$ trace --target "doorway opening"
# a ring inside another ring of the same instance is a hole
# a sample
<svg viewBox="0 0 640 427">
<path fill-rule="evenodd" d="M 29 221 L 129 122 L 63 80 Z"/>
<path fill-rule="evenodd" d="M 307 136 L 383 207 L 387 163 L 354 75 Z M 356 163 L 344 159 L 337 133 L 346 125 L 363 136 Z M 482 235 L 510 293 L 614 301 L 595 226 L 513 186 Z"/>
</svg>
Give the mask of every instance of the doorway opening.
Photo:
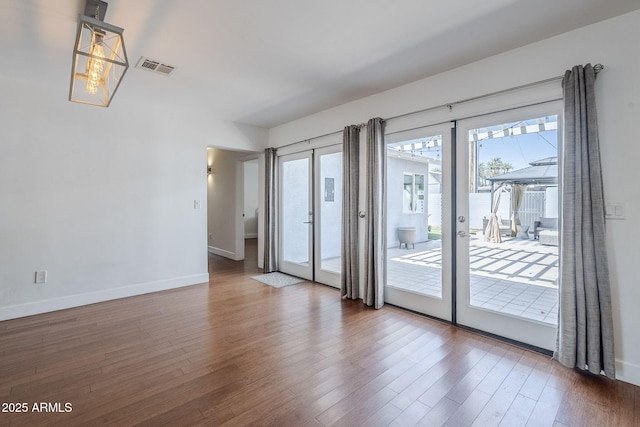
<svg viewBox="0 0 640 427">
<path fill-rule="evenodd" d="M 259 247 L 257 226 L 259 219 L 257 215 L 259 187 L 258 178 L 258 153 L 250 153 L 214 148 L 207 148 L 207 242 L 208 252 L 237 261 L 245 259 L 245 247 L 246 239 L 253 239 L 252 246 Z"/>
<path fill-rule="evenodd" d="M 257 250 L 258 229 L 259 219 L 259 173 L 258 158 L 242 161 L 243 187 L 243 236 L 245 259 L 249 252 Z M 257 265 L 257 254 L 256 256 L 256 267 Z"/>
</svg>

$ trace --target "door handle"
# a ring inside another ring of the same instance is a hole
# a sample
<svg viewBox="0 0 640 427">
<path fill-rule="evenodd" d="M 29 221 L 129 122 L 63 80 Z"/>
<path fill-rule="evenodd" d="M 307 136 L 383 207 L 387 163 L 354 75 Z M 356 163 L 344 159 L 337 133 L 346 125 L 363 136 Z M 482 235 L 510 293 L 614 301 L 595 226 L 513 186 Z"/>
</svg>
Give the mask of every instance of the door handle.
<svg viewBox="0 0 640 427">
<path fill-rule="evenodd" d="M 457 232 L 458 236 L 461 237 L 471 237 L 472 235 L 465 232 L 466 231 L 461 230 Z"/>
<path fill-rule="evenodd" d="M 313 221 L 312 221 L 307 221 L 302 223 L 309 224 L 313 223 Z"/>
</svg>

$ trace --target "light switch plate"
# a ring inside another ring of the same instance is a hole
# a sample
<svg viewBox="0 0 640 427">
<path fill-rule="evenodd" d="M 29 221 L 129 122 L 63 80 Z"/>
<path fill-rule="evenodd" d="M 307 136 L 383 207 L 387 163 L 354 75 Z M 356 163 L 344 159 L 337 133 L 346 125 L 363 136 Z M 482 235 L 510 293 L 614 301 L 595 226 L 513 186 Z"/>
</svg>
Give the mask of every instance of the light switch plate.
<svg viewBox="0 0 640 427">
<path fill-rule="evenodd" d="M 605 208 L 605 218 L 613 220 L 626 220 L 626 203 L 622 202 L 612 202 L 610 203 L 606 203 Z"/>
<path fill-rule="evenodd" d="M 37 271 L 35 274 L 35 283 L 46 283 L 47 279 L 47 272 L 46 270 L 44 271 Z"/>
</svg>

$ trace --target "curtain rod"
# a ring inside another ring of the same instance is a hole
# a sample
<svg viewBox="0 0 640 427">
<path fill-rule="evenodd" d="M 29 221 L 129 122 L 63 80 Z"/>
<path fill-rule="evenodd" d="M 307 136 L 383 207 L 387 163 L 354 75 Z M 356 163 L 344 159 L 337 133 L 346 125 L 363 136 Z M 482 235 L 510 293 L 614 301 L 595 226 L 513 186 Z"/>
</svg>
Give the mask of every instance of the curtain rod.
<svg viewBox="0 0 640 427">
<path fill-rule="evenodd" d="M 564 76 L 559 76 L 551 78 L 510 88 L 501 90 L 456 101 L 434 106 L 419 110 L 394 116 L 390 117 L 384 120 L 390 120 L 395 119 L 439 109 L 448 108 L 450 112 L 455 104 L 456 105 L 494 96 L 513 91 L 561 80 Z"/>
<path fill-rule="evenodd" d="M 336 134 L 343 133 L 343 130 L 337 130 L 339 131 L 335 131 L 317 136 L 310 138 L 294 142 L 274 148 L 278 149 L 287 147 L 298 144 L 305 143 L 305 142 L 309 143 L 313 140 L 318 139 Z M 362 123 L 355 125 L 359 128 L 361 128 L 366 127 L 366 123 Z"/>
<path fill-rule="evenodd" d="M 310 138 L 294 142 L 280 146 L 276 147 L 275 146 L 276 150 L 298 144 L 305 143 L 305 142 L 309 143 L 313 140 L 318 139 L 336 134 L 342 133 L 344 131 L 342 130 L 338 130 L 340 131 L 335 131 L 317 136 Z"/>
<path fill-rule="evenodd" d="M 517 86 L 477 96 L 468 98 L 431 107 L 390 117 L 384 119 L 385 121 L 422 113 L 443 108 L 447 108 L 451 111 L 453 106 L 472 101 L 498 95 L 516 90 L 524 89 L 530 87 L 561 80 L 565 77 L 563 75 Z M 339 131 L 335 131 L 311 138 L 298 141 L 277 147 L 276 149 L 282 148 L 306 142 L 309 143 L 313 140 L 344 132 L 340 129 Z M 605 68 L 603 64 L 597 63 L 592 67 L 597 75 L 600 72 Z M 367 123 L 363 123 L 356 125 L 360 128 L 365 127 Z"/>
<path fill-rule="evenodd" d="M 517 86 L 469 98 L 439 105 L 416 111 L 395 116 L 390 117 L 384 120 L 390 120 L 408 116 L 442 108 L 447 108 L 451 111 L 453 106 L 489 97 L 494 96 L 513 91 L 561 80 L 565 77 L 563 75 Z M 596 74 L 603 70 L 604 66 L 601 64 L 597 64 L 593 67 Z"/>
</svg>

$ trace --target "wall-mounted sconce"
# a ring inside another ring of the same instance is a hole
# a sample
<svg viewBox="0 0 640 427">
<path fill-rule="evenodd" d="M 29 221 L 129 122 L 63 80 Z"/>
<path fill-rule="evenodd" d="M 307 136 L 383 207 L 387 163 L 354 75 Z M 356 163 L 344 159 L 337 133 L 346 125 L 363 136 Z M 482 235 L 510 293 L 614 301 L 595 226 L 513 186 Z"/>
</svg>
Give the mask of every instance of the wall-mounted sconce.
<svg viewBox="0 0 640 427">
<path fill-rule="evenodd" d="M 123 29 L 103 22 L 107 7 L 107 3 L 100 0 L 86 0 L 85 13 L 79 15 L 78 26 L 73 55 L 73 63 L 69 96 L 70 101 L 99 106 L 108 107 L 129 65 L 123 40 Z"/>
<path fill-rule="evenodd" d="M 213 166 L 208 165 L 207 168 L 207 174 L 208 176 L 213 174 L 212 167 Z"/>
</svg>

